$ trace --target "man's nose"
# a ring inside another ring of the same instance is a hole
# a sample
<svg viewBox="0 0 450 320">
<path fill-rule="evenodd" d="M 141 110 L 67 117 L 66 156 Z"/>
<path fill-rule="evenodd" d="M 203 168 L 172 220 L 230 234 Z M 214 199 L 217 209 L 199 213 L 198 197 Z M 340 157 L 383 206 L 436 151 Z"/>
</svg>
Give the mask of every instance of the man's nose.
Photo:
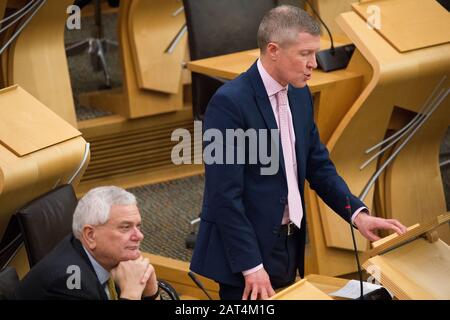
<svg viewBox="0 0 450 320">
<path fill-rule="evenodd" d="M 313 54 L 311 59 L 308 62 L 308 67 L 314 69 L 318 68 L 317 67 L 317 65 L 316 54 Z"/>
<path fill-rule="evenodd" d="M 141 241 L 144 237 L 144 236 L 140 229 L 136 227 L 135 226 L 134 231 L 132 237 L 133 235 L 133 240 L 137 241 Z"/>
</svg>

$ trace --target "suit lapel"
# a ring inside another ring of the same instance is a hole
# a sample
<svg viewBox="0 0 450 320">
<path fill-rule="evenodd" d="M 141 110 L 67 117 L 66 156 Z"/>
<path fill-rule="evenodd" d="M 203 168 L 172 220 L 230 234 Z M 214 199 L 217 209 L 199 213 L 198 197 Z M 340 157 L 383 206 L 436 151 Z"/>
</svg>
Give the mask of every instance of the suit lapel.
<svg viewBox="0 0 450 320">
<path fill-rule="evenodd" d="M 274 115 L 270 101 L 258 70 L 256 62 L 255 62 L 248 71 L 249 77 L 256 95 L 257 106 L 264 119 L 266 126 L 269 130 L 275 129 L 279 130 Z M 280 165 L 283 173 L 286 177 L 285 169 L 284 160 L 280 137 L 278 137 L 278 141 L 275 141 L 275 137 L 274 137 L 269 133 L 271 137 L 272 142 L 272 146 L 279 146 L 279 155 Z"/>
<path fill-rule="evenodd" d="M 102 298 L 104 300 L 108 300 L 108 297 L 105 291 L 103 286 L 100 282 L 97 276 L 94 268 L 91 263 L 89 258 L 86 253 L 80 241 L 77 239 L 72 235 L 71 240 L 73 246 L 75 250 L 79 253 L 82 258 L 86 263 L 90 270 L 92 275 L 92 279 L 95 279 L 95 285 L 97 289 L 99 294 Z"/>
</svg>

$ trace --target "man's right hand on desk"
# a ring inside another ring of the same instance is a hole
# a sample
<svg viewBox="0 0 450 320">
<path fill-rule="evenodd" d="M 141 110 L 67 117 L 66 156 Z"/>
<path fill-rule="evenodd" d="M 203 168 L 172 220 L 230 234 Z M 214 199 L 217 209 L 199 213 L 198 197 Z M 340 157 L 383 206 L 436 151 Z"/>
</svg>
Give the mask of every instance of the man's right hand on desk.
<svg viewBox="0 0 450 320">
<path fill-rule="evenodd" d="M 265 300 L 274 295 L 276 293 L 273 289 L 268 275 L 264 268 L 262 268 L 254 272 L 244 276 L 245 280 L 245 287 L 243 295 L 241 300 L 255 300 L 260 299 Z"/>
</svg>

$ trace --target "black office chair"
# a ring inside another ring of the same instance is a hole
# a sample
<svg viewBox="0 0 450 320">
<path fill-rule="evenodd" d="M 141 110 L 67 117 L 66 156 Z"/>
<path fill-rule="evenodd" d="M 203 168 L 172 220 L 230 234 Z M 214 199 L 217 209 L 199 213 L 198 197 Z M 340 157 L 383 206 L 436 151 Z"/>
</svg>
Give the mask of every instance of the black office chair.
<svg viewBox="0 0 450 320">
<path fill-rule="evenodd" d="M 271 9 L 277 5 L 277 0 L 183 0 L 185 14 L 188 31 L 188 38 L 191 60 L 195 60 L 246 50 L 257 48 L 257 43 L 256 36 L 258 28 L 263 16 Z M 200 74 L 192 73 L 192 91 L 193 109 L 194 117 L 201 120 L 205 112 L 208 102 L 217 89 L 222 85 L 224 81 L 219 79 L 214 79 Z"/>
<path fill-rule="evenodd" d="M 31 268 L 46 255 L 67 235 L 72 232 L 72 219 L 77 203 L 77 199 L 71 184 L 61 186 L 47 193 L 32 201 L 22 208 L 16 213 L 24 240 L 29 262 Z"/>
<path fill-rule="evenodd" d="M 81 8 L 94 1 L 95 14 L 94 15 L 96 27 L 93 36 L 87 39 L 68 44 L 66 47 L 66 54 L 69 56 L 75 55 L 88 50 L 93 68 L 96 71 L 103 71 L 105 79 L 105 88 L 111 88 L 111 79 L 106 61 L 105 54 L 109 47 L 118 47 L 118 42 L 105 38 L 104 35 L 102 21 L 101 4 L 101 0 L 76 0 L 73 4 Z M 119 0 L 108 0 L 108 4 L 112 7 L 119 7 Z"/>
</svg>

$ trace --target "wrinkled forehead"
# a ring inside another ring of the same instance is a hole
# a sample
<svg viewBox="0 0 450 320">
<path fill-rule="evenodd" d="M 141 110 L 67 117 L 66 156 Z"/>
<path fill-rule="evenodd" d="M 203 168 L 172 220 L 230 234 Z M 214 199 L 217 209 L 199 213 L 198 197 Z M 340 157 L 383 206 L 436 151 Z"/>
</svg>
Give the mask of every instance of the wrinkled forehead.
<svg viewBox="0 0 450 320">
<path fill-rule="evenodd" d="M 123 221 L 138 223 L 141 221 L 141 217 L 140 212 L 137 206 L 135 205 L 113 205 L 112 207 L 111 205 L 110 213 L 108 221 L 111 222 L 119 223 Z"/>
</svg>

